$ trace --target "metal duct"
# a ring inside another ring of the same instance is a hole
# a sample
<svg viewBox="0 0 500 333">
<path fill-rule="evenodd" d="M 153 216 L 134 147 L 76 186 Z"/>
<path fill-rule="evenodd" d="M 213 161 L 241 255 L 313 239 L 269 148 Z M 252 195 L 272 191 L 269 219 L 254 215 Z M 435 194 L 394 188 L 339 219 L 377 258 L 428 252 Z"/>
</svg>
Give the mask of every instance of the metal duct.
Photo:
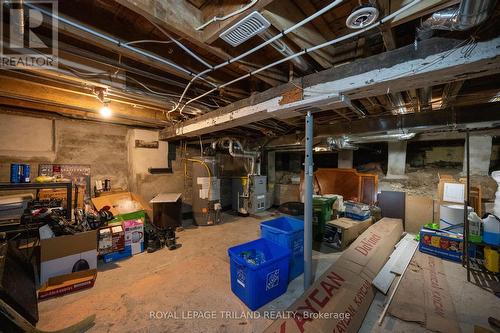
<svg viewBox="0 0 500 333">
<path fill-rule="evenodd" d="M 218 145 L 224 148 L 229 150 L 229 154 L 233 157 L 250 159 L 251 165 L 251 169 L 249 175 L 260 175 L 261 172 L 260 167 L 260 163 L 257 162 L 258 156 L 259 158 L 260 153 L 256 151 L 247 151 L 243 149 L 243 146 L 239 140 L 233 138 L 225 137 L 215 141 L 211 143 L 214 150 Z M 238 147 L 241 153 L 235 152 L 235 146 L 239 146 Z"/>
<path fill-rule="evenodd" d="M 279 52 L 285 57 L 289 57 L 295 53 L 284 41 L 277 39 L 271 43 L 271 46 Z M 297 68 L 303 72 L 308 72 L 312 67 L 301 57 L 297 57 L 290 60 L 294 65 Z M 276 36 L 268 30 L 267 30 L 260 34 L 261 38 L 266 41 L 273 39 Z"/>
<path fill-rule="evenodd" d="M 403 96 L 401 92 L 396 92 L 398 93 L 392 93 L 388 95 L 389 99 L 395 110 L 393 110 L 393 114 L 403 114 L 408 113 L 406 107 L 406 103 Z"/>
<path fill-rule="evenodd" d="M 480 24 L 486 20 L 491 13 L 495 6 L 496 0 L 462 0 L 460 4 L 434 13 L 431 17 L 424 21 L 421 26 L 417 31 L 419 40 L 431 37 L 433 30 L 464 31 Z"/>
<path fill-rule="evenodd" d="M 14 15 L 12 17 L 12 23 L 10 28 L 11 30 L 10 35 L 11 41 L 11 45 L 16 45 L 16 47 L 23 48 L 23 42 L 22 37 L 24 34 L 24 15 L 23 0 L 17 2 L 17 8 L 11 5 L 11 9 Z"/>
<path fill-rule="evenodd" d="M 428 86 L 417 90 L 420 106 L 420 111 L 432 111 L 432 87 Z"/>
</svg>

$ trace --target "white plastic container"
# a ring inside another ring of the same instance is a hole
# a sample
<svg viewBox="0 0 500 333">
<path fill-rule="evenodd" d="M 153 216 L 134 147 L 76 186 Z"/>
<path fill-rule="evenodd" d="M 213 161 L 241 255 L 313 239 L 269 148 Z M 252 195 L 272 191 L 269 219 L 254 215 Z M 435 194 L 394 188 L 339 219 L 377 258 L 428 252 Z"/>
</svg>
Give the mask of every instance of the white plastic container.
<svg viewBox="0 0 500 333">
<path fill-rule="evenodd" d="M 440 229 L 445 229 L 452 232 L 463 234 L 464 226 L 464 205 L 440 205 Z M 473 207 L 468 207 L 468 214 L 473 211 Z"/>
<path fill-rule="evenodd" d="M 500 222 L 496 216 L 490 214 L 484 219 L 483 220 L 483 225 L 484 229 L 483 236 L 483 242 L 492 245 L 496 245 L 496 246 L 500 245 Z"/>
</svg>

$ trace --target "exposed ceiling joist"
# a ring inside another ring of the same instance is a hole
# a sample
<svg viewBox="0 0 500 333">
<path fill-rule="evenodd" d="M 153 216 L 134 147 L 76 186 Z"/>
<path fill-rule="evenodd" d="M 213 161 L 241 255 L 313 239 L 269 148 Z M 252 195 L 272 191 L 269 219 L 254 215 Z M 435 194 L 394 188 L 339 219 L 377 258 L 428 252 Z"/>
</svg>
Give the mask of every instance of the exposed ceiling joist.
<svg viewBox="0 0 500 333">
<path fill-rule="evenodd" d="M 448 139 L 459 139 L 464 137 L 464 133 L 457 133 L 457 130 L 488 128 L 498 128 L 500 125 L 500 113 L 497 111 L 500 106 L 499 102 L 479 105 L 481 112 L 474 112 L 478 108 L 474 106 L 466 106 L 450 108 L 440 111 L 416 113 L 400 115 L 393 115 L 381 116 L 374 118 L 368 118 L 351 121 L 344 121 L 329 125 L 314 125 L 314 134 L 316 139 L 354 135 L 361 135 L 365 136 L 399 132 L 403 129 L 407 132 L 423 133 L 414 138 L 414 140 L 437 140 L 444 135 L 445 131 L 453 130 L 452 134 Z M 283 135 L 268 142 L 265 149 L 272 149 L 297 146 L 298 147 L 304 147 L 304 136 L 303 132 L 293 134 Z M 424 134 L 430 131 L 437 131 L 438 129 L 440 133 L 435 133 Z M 498 129 L 489 131 L 489 133 L 498 133 Z M 485 130 L 481 132 L 487 134 Z"/>
<path fill-rule="evenodd" d="M 201 18 L 197 19 L 193 22 L 187 22 L 188 19 L 192 19 L 191 15 L 198 12 L 195 16 L 199 17 L 200 14 L 198 9 L 184 1 L 165 0 L 161 1 L 143 0 L 114 0 L 119 4 L 144 17 L 148 20 L 169 31 L 180 37 L 184 38 L 198 48 L 206 51 L 224 61 L 231 58 L 229 54 L 218 48 L 206 44 L 203 39 L 203 32 L 195 30 L 195 26 L 201 25 Z M 286 83 L 287 79 L 283 74 L 282 80 L 278 81 L 263 75 L 256 75 L 257 78 L 273 86 L 285 81 Z M 244 65 L 233 63 L 233 66 L 243 73 L 247 73 L 250 69 Z M 190 10 L 183 8 L 186 5 L 190 5 Z"/>
<path fill-rule="evenodd" d="M 395 50 L 359 60 L 353 63 L 306 76 L 299 82 L 282 85 L 202 116 L 181 123 L 173 127 L 165 129 L 161 135 L 164 140 L 185 136 L 192 136 L 212 132 L 246 124 L 259 120 L 278 116 L 282 117 L 297 114 L 297 110 L 305 107 L 327 105 L 334 103 L 339 94 L 344 94 L 353 99 L 357 99 L 383 95 L 388 91 L 395 92 L 435 85 L 471 78 L 475 78 L 500 72 L 500 64 L 498 50 L 500 46 L 500 37 L 491 40 L 478 42 L 475 48 L 467 55 L 462 52 L 465 47 L 461 41 L 442 38 L 434 38 L 421 42 L 418 49 L 411 45 Z M 303 84 L 303 99 L 290 105 L 280 103 L 282 94 L 291 89 L 295 89 L 296 84 Z"/>
<path fill-rule="evenodd" d="M 289 28 L 298 22 L 304 20 L 305 16 L 295 4 L 290 0 L 283 0 L 285 1 L 276 2 L 268 6 L 263 13 L 264 17 L 270 21 L 272 25 L 280 31 L 283 31 Z M 326 42 L 326 40 L 312 24 L 309 23 L 286 35 L 287 37 L 302 49 L 306 48 Z M 334 60 L 332 55 L 327 52 L 330 47 L 318 52 L 311 53 L 310 56 L 320 65 L 324 68 L 330 68 Z M 284 12 L 283 8 L 287 8 Z"/>
<path fill-rule="evenodd" d="M 414 130 L 420 132 L 440 127 L 459 128 L 465 128 L 496 127 L 500 126 L 500 113 L 498 110 L 500 106 L 500 102 L 483 104 L 477 106 L 466 106 L 450 108 L 446 110 L 431 112 L 424 112 L 393 116 L 383 116 L 375 118 L 357 120 L 347 123 L 343 122 L 331 125 L 323 125 L 315 127 L 315 137 L 325 137 L 349 134 L 367 134 L 402 130 L 402 128 L 408 131 Z M 473 112 L 479 109 L 482 110 L 479 112 Z"/>
<path fill-rule="evenodd" d="M 391 50 L 396 49 L 396 42 L 395 37 L 390 24 L 384 24 L 380 26 L 380 29 L 382 37 L 386 50 Z M 390 0 L 376 0 L 379 7 L 380 15 L 385 17 L 390 14 Z"/>
<path fill-rule="evenodd" d="M 442 101 L 441 108 L 446 108 L 453 105 L 465 81 L 466 80 L 462 80 L 458 81 L 447 83 L 443 90 L 442 97 Z"/>
</svg>

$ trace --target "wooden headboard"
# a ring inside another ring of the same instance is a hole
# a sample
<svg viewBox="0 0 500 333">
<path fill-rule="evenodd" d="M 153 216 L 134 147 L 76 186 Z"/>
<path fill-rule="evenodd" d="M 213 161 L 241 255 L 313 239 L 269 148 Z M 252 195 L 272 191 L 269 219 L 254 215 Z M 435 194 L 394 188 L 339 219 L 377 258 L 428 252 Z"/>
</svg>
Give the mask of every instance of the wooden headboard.
<svg viewBox="0 0 500 333">
<path fill-rule="evenodd" d="M 314 174 L 315 193 L 320 194 L 338 194 L 343 196 L 344 200 L 353 200 L 369 204 L 374 204 L 376 201 L 376 195 L 378 188 L 378 175 L 375 174 L 359 173 L 354 169 L 332 168 L 319 168 Z M 301 180 L 301 193 L 303 188 L 303 174 Z"/>
</svg>

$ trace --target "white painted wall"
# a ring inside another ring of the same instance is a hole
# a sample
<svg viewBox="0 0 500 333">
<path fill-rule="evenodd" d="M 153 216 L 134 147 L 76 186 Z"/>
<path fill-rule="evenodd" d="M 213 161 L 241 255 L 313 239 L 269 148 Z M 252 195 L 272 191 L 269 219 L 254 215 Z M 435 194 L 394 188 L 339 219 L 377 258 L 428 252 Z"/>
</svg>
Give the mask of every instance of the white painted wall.
<svg viewBox="0 0 500 333">
<path fill-rule="evenodd" d="M 146 130 L 140 129 L 132 129 L 129 133 L 129 161 L 132 163 L 132 167 L 135 173 L 147 173 L 149 168 L 164 168 L 168 167 L 167 157 L 168 151 L 168 143 L 160 140 L 158 149 L 142 148 L 135 148 L 135 140 L 152 141 L 159 141 L 159 131 Z"/>
</svg>

